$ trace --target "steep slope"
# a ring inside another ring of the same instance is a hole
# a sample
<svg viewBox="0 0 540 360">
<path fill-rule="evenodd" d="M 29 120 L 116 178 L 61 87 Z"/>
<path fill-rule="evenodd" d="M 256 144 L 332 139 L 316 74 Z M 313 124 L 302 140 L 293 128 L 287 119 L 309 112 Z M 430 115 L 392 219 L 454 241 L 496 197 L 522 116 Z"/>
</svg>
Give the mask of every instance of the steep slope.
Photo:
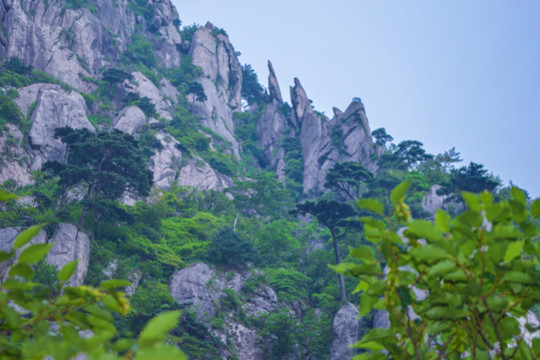
<svg viewBox="0 0 540 360">
<path fill-rule="evenodd" d="M 112 277 L 128 278 L 134 284 L 124 290 L 131 295 L 136 312 L 123 327 L 138 332 L 143 318 L 167 308 L 186 308 L 185 317 L 174 341 L 192 350 L 193 358 L 265 359 L 271 356 L 292 359 L 325 359 L 330 351 L 331 318 L 340 306 L 331 272 L 325 265 L 332 261 L 327 233 L 314 222 L 302 226 L 290 212 L 298 200 L 316 197 L 325 192 L 325 173 L 340 162 L 359 162 L 372 171 L 378 170 L 374 159 L 383 149 L 373 143 L 363 104 L 356 98 L 344 113 L 336 109 L 332 120 L 314 110 L 298 78 L 291 89 L 291 105 L 284 101 L 273 65 L 269 62 L 268 92 L 261 89 L 251 103 L 243 94 L 244 69 L 226 33 L 208 22 L 204 27 L 186 27 L 181 30 L 179 16 L 169 0 L 28 1 L 0 0 L 0 18 L 3 28 L 0 37 L 1 72 L 0 87 L 8 105 L 18 109 L 17 119 L 0 118 L 0 183 L 18 193 L 25 199 L 10 205 L 0 218 L 0 245 L 7 249 L 20 228 L 35 222 L 48 222 L 47 234 L 39 235 L 47 242 L 58 241 L 47 262 L 57 268 L 75 258 L 81 258 L 73 284 L 95 284 Z M 132 135 L 153 176 L 153 190 L 148 197 L 125 195 L 121 203 L 105 197 L 86 198 L 91 186 L 60 183 L 58 177 L 40 169 L 47 161 L 69 162 L 67 145 L 54 135 L 56 129 L 64 127 L 100 134 L 118 131 Z M 338 320 L 334 332 L 344 339 L 351 338 Z M 343 241 L 343 248 L 356 239 Z"/>
</svg>

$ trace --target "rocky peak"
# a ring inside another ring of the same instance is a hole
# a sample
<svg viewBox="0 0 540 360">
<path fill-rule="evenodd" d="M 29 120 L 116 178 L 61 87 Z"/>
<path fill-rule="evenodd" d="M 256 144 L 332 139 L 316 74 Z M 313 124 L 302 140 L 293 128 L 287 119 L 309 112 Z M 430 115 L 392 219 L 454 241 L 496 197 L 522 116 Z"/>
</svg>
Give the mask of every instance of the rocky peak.
<svg viewBox="0 0 540 360">
<path fill-rule="evenodd" d="M 203 88 L 207 99 L 203 101 L 197 101 L 194 95 L 188 96 L 188 101 L 195 113 L 199 116 L 202 123 L 228 141 L 231 145 L 233 153 L 240 159 L 239 145 L 234 136 L 233 112 L 241 111 L 241 94 L 242 74 L 241 67 L 236 54 L 227 36 L 217 30 L 210 22 L 204 27 L 199 28 L 193 35 L 189 52 L 193 64 L 201 67 L 203 74 L 197 80 Z"/>
<path fill-rule="evenodd" d="M 271 97 L 281 103 L 283 103 L 283 100 L 281 92 L 277 78 L 275 74 L 274 69 L 272 64 L 269 59 L 268 61 L 268 65 L 269 73 L 268 81 L 269 85 L 268 87 L 270 94 Z"/>
<path fill-rule="evenodd" d="M 313 113 L 313 111 L 310 100 L 308 99 L 307 95 L 298 78 L 294 78 L 294 87 L 290 87 L 291 99 L 293 109 L 292 118 L 293 125 L 299 128 L 302 126 L 302 121 L 304 118 L 306 116 Z"/>
</svg>

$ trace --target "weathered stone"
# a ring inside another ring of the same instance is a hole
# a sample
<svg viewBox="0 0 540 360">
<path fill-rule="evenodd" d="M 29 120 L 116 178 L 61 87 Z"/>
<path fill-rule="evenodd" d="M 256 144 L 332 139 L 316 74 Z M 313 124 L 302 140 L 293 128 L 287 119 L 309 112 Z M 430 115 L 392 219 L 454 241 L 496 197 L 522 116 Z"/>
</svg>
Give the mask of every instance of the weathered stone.
<svg viewBox="0 0 540 360">
<path fill-rule="evenodd" d="M 137 93 L 141 98 L 147 97 L 154 106 L 158 114 L 162 117 L 168 120 L 172 119 L 170 112 L 172 105 L 170 101 L 166 99 L 156 85 L 139 71 L 132 72 L 133 78 L 131 82 L 127 80 L 124 83 L 125 92 Z"/>
<path fill-rule="evenodd" d="M 68 92 L 64 91 L 61 87 L 57 85 L 53 87 L 41 87 L 37 96 L 37 104 L 32 117 L 32 123 L 29 135 L 30 141 L 36 155 L 38 155 L 32 168 L 37 169 L 41 167 L 41 163 L 48 160 L 60 160 L 65 156 L 66 146 L 60 140 L 54 138 L 54 132 L 56 128 L 67 126 L 74 129 L 81 129 L 85 128 L 95 133 L 95 129 L 88 120 L 86 104 L 82 96 L 74 91 Z"/>
<path fill-rule="evenodd" d="M 87 273 L 90 257 L 90 239 L 87 234 L 78 230 L 74 225 L 65 223 L 60 223 L 55 230 L 52 237 L 47 241 L 50 243 L 55 243 L 47 256 L 46 261 L 51 265 L 55 266 L 59 269 L 71 261 L 78 260 L 77 267 L 75 273 L 69 281 L 72 286 L 77 286 L 82 284 Z"/>
<path fill-rule="evenodd" d="M 444 206 L 444 202 L 447 197 L 443 195 L 438 195 L 437 192 L 441 187 L 440 185 L 432 185 L 429 191 L 422 200 L 422 206 L 423 210 L 429 213 L 433 217 L 438 209 L 442 209 Z"/>
<path fill-rule="evenodd" d="M 390 325 L 389 316 L 387 312 L 383 310 L 374 310 L 373 314 L 372 327 L 375 328 L 382 328 L 387 329 Z"/>
<path fill-rule="evenodd" d="M 227 337 L 234 342 L 238 351 L 238 360 L 264 360 L 264 353 L 260 345 L 262 338 L 258 335 L 256 331 L 250 329 L 239 323 L 231 323 L 228 329 Z"/>
<path fill-rule="evenodd" d="M 203 125 L 214 131 L 230 143 L 234 154 L 240 159 L 239 145 L 234 136 L 234 130 L 233 113 L 241 110 L 241 91 L 242 75 L 240 63 L 226 35 L 218 34 L 215 38 L 212 32 L 213 26 L 200 28 L 194 33 L 191 43 L 190 54 L 193 64 L 202 68 L 203 75 L 196 79 L 203 87 L 207 100 L 199 102 L 194 94 L 188 95 L 187 99 L 194 111 L 200 118 Z"/>
<path fill-rule="evenodd" d="M 215 308 L 212 302 L 212 297 L 208 288 L 208 282 L 214 277 L 215 273 L 209 266 L 203 263 L 196 263 L 187 268 L 178 271 L 174 273 L 170 282 L 170 291 L 172 296 L 179 304 L 184 305 L 190 304 L 195 308 L 196 314 L 198 319 L 203 319 L 215 314 Z"/>
<path fill-rule="evenodd" d="M 352 359 L 352 358 L 357 351 L 349 346 L 358 341 L 359 332 L 361 327 L 361 323 L 358 319 L 358 310 L 354 304 L 347 303 L 342 306 L 335 316 L 333 322 L 333 339 L 330 352 L 330 360 L 343 360 Z"/>
<path fill-rule="evenodd" d="M 271 97 L 276 100 L 280 103 L 283 103 L 283 100 L 282 95 L 276 75 L 272 64 L 270 61 L 268 61 L 269 75 L 268 79 L 269 87 L 268 86 L 269 92 Z"/>
<path fill-rule="evenodd" d="M 146 117 L 143 111 L 136 106 L 128 106 L 121 111 L 114 122 L 113 128 L 118 130 L 132 135 L 136 133 L 139 128 L 146 123 Z"/>
<path fill-rule="evenodd" d="M 214 190 L 221 191 L 234 185 L 234 182 L 227 176 L 222 174 L 214 169 L 200 158 L 195 156 L 194 158 L 190 159 L 188 163 L 180 169 L 180 172 L 177 180 L 179 185 L 192 186 L 200 190 Z"/>
<path fill-rule="evenodd" d="M 8 228 L 0 229 L 0 250 L 6 252 L 10 252 L 13 247 L 13 243 L 16 237 L 23 229 L 16 227 L 10 227 Z M 21 251 L 32 244 L 42 243 L 46 242 L 46 234 L 44 230 L 40 230 L 38 234 L 28 243 L 16 251 L 16 257 L 18 257 Z M 9 263 L 3 262 L 0 265 L 0 273 L 3 273 L 10 265 Z"/>
<path fill-rule="evenodd" d="M 163 146 L 163 149 L 154 151 L 156 152 L 151 158 L 154 185 L 161 189 L 169 189 L 172 184 L 177 178 L 180 167 L 181 169 L 182 154 L 176 145 L 179 144 L 177 140 L 171 137 L 170 135 L 163 131 L 159 131 L 156 135 L 156 139 L 160 141 Z"/>
<path fill-rule="evenodd" d="M 0 184 L 10 179 L 16 182 L 20 186 L 31 184 L 31 177 L 29 167 L 31 164 L 29 156 L 31 156 L 23 147 L 23 134 L 17 127 L 12 124 L 6 124 L 6 131 L 0 135 Z"/>
</svg>

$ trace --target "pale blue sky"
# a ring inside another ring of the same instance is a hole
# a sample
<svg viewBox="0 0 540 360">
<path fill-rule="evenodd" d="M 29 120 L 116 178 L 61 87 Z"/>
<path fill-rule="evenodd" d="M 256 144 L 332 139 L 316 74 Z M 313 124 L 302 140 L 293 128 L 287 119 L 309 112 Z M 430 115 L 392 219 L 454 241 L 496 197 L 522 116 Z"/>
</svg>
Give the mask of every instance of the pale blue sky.
<svg viewBox="0 0 540 360">
<path fill-rule="evenodd" d="M 285 99 L 289 99 L 289 87 L 293 82 L 293 77 L 298 77 L 317 109 L 331 116 L 333 106 L 345 109 L 353 97 L 362 97 L 372 129 L 384 126 L 397 142 L 407 139 L 421 140 L 428 152 L 436 154 L 455 146 L 465 160 L 482 163 L 495 174 L 528 190 L 534 198 L 540 195 L 540 54 L 540 0 L 454 0 L 450 1 L 416 0 L 412 1 L 358 0 L 311 1 L 303 0 L 248 1 L 204 0 L 190 1 L 173 0 L 184 25 L 209 21 L 226 30 L 235 48 L 242 53 L 240 62 L 252 64 L 262 84 L 267 85 L 266 60 L 272 60 Z"/>
</svg>

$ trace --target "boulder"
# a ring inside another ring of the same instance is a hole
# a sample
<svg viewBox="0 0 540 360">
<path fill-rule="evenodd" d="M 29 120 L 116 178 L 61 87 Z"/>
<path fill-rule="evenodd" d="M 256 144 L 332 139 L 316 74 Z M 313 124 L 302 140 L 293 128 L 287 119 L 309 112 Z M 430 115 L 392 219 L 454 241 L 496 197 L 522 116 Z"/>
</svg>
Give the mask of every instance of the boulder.
<svg viewBox="0 0 540 360">
<path fill-rule="evenodd" d="M 75 286 L 82 285 L 88 269 L 90 257 L 90 239 L 87 234 L 78 230 L 74 225 L 65 223 L 60 223 L 55 230 L 52 236 L 48 241 L 50 243 L 55 243 L 47 256 L 46 261 L 51 265 L 55 266 L 59 269 L 71 261 L 78 260 L 77 267 L 75 273 L 70 280 L 70 285 Z"/>
<path fill-rule="evenodd" d="M 239 323 L 231 323 L 228 329 L 227 334 L 228 339 L 232 340 L 236 346 L 238 352 L 237 355 L 239 360 L 264 360 L 264 352 L 260 346 L 262 339 L 255 331 L 250 329 Z"/>
<path fill-rule="evenodd" d="M 170 292 L 173 298 L 181 305 L 190 305 L 195 308 L 197 319 L 203 319 L 215 315 L 215 307 L 213 303 L 213 294 L 209 291 L 208 286 L 209 281 L 214 277 L 215 273 L 209 266 L 203 263 L 196 263 L 186 268 L 179 270 L 173 274 L 170 283 Z"/>
<path fill-rule="evenodd" d="M 136 106 L 129 106 L 121 110 L 114 122 L 113 128 L 118 130 L 132 135 L 136 133 L 139 128 L 146 123 L 146 116 L 142 110 Z"/>
<path fill-rule="evenodd" d="M 147 97 L 154 106 L 158 114 L 162 117 L 168 120 L 172 119 L 170 112 L 172 106 L 172 102 L 164 97 L 159 88 L 149 79 L 139 71 L 132 72 L 133 79 L 131 81 L 127 80 L 124 81 L 124 90 L 127 92 L 137 93 L 142 98 Z"/>
<path fill-rule="evenodd" d="M 89 121 L 87 117 L 87 109 L 85 101 L 81 95 L 74 91 L 66 91 L 56 84 L 55 86 L 45 86 L 40 89 L 37 96 L 37 103 L 31 119 L 32 123 L 29 134 L 30 142 L 34 152 L 38 157 L 34 163 L 33 168 L 37 169 L 41 167 L 42 163 L 48 160 L 61 160 L 65 156 L 66 146 L 58 139 L 54 139 L 54 132 L 56 128 L 68 126 L 74 129 L 81 129 L 85 128 L 95 133 L 95 129 Z"/>
<path fill-rule="evenodd" d="M 357 351 L 349 346 L 358 341 L 361 327 L 361 321 L 358 320 L 358 310 L 354 304 L 347 303 L 341 307 L 335 316 L 333 322 L 333 339 L 330 351 L 330 360 L 350 360 Z"/>
</svg>

